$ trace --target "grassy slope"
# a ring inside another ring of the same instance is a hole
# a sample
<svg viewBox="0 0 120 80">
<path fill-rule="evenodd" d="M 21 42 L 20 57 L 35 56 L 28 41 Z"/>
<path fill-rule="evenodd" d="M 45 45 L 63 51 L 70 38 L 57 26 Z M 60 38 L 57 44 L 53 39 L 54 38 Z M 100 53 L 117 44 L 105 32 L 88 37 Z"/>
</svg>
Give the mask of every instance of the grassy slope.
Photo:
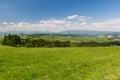
<svg viewBox="0 0 120 80">
<path fill-rule="evenodd" d="M 4 46 L 0 46 L 0 80 L 115 80 L 120 79 L 120 47 L 108 47 L 104 48 L 100 47 L 94 48 L 16 48 Z"/>
</svg>

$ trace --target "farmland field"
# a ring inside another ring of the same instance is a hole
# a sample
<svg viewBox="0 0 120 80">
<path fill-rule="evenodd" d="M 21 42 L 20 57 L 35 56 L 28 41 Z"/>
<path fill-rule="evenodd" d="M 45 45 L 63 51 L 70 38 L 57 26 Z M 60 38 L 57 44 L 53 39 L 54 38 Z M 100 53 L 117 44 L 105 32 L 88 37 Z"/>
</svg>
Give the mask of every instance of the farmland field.
<svg viewBox="0 0 120 80">
<path fill-rule="evenodd" d="M 86 47 L 78 48 L 74 47 L 64 48 L 25 48 L 21 47 L 17 48 L 18 47 L 12 47 L 4 46 L 0 45 L 0 80 L 120 80 L 120 47 Z"/>
</svg>

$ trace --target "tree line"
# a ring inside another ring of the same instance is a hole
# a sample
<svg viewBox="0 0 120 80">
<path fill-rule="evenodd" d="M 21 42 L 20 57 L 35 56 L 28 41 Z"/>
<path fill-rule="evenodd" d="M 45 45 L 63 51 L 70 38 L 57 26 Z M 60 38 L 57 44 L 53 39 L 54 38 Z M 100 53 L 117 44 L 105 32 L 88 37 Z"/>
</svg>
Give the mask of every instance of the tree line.
<svg viewBox="0 0 120 80">
<path fill-rule="evenodd" d="M 38 39 L 36 40 L 28 38 L 24 39 L 17 35 L 13 35 L 9 34 L 10 35 L 5 35 L 2 43 L 3 45 L 7 45 L 17 47 L 23 46 L 26 47 L 70 47 L 70 41 L 58 41 L 60 40 L 51 41 L 42 39 Z"/>
<path fill-rule="evenodd" d="M 114 41 L 112 42 L 104 42 L 100 43 L 96 42 L 82 42 L 77 46 L 82 47 L 95 47 L 104 46 L 102 47 L 109 46 L 120 46 L 120 41 Z"/>
<path fill-rule="evenodd" d="M 52 41 L 41 39 L 35 39 L 37 40 L 33 39 L 27 38 L 26 39 L 22 38 L 21 37 L 17 35 L 13 35 L 9 34 L 10 35 L 5 35 L 3 40 L 2 43 L 3 45 L 7 45 L 17 47 L 71 47 L 73 43 L 72 43 L 69 41 L 60 41 L 58 40 Z M 81 47 L 92 47 L 107 46 L 120 46 L 120 41 L 116 41 L 112 42 L 104 42 L 100 43 L 96 42 L 85 42 L 75 43 L 76 46 Z"/>
</svg>

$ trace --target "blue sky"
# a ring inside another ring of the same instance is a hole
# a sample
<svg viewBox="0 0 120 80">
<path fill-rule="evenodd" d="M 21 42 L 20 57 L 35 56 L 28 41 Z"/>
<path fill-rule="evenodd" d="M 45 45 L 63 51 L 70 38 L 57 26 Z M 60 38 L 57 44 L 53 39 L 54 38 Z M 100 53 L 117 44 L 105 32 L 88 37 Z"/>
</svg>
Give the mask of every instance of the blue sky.
<svg viewBox="0 0 120 80">
<path fill-rule="evenodd" d="M 45 19 L 53 17 L 58 18 L 62 18 L 69 15 L 77 14 L 81 15 L 90 16 L 98 20 L 100 19 L 100 20 L 104 19 L 120 17 L 120 0 L 0 0 L 0 21 L 19 21 L 23 20 L 28 21 L 36 21 L 40 19 Z"/>
<path fill-rule="evenodd" d="M 89 17 L 89 16 L 93 19 L 89 20 L 90 22 L 95 21 L 92 23 L 99 21 L 99 24 L 101 21 L 105 22 L 105 20 L 108 21 L 112 19 L 115 20 L 119 18 L 120 18 L 120 0 L 0 0 L 0 19 L 1 27 L 3 22 L 4 24 L 13 23 L 18 24 L 22 22 L 25 23 L 33 23 L 33 24 L 43 20 L 49 21 L 49 19 L 54 18 L 58 20 L 62 20 L 69 16 L 76 15 L 81 16 L 85 16 Z"/>
</svg>

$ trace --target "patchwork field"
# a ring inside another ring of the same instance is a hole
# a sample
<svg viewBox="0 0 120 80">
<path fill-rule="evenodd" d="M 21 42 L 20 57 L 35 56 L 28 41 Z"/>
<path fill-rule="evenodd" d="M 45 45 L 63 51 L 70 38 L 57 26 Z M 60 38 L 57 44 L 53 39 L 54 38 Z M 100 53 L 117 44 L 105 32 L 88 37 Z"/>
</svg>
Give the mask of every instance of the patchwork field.
<svg viewBox="0 0 120 80">
<path fill-rule="evenodd" d="M 74 48 L 19 48 L 4 46 L 0 45 L 0 80 L 120 80 L 120 47 L 92 47 Z"/>
</svg>

